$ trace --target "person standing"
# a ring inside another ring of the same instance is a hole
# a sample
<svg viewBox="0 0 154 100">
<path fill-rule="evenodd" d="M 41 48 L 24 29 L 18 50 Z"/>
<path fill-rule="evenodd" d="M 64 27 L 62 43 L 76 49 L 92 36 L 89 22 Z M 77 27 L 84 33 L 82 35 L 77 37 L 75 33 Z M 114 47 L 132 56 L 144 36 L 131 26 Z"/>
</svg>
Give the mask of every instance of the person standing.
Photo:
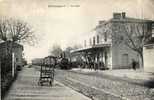
<svg viewBox="0 0 154 100">
<path fill-rule="evenodd" d="M 132 67 L 135 71 L 136 69 L 136 64 L 137 64 L 135 60 L 133 58 L 132 60 Z"/>
</svg>

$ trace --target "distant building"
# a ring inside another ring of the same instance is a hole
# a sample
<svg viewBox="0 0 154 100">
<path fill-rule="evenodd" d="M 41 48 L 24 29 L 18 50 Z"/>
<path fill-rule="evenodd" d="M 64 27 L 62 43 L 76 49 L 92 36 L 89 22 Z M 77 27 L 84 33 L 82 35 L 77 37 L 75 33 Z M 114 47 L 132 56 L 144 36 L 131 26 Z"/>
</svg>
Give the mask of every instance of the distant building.
<svg viewBox="0 0 154 100">
<path fill-rule="evenodd" d="M 19 67 L 23 66 L 23 46 L 17 43 L 14 43 L 10 41 L 6 41 L 8 42 L 1 42 L 0 45 L 0 58 L 1 60 L 7 57 L 7 58 L 10 60 L 12 60 L 12 52 L 13 54 L 14 52 L 14 54 L 15 59 L 14 57 L 15 62 L 16 67 L 17 66 L 21 66 Z M 9 57 L 11 57 L 11 58 L 8 58 Z M 11 62 L 11 61 L 7 61 L 10 62 Z"/>
<path fill-rule="evenodd" d="M 113 13 L 113 18 L 107 21 L 100 21 L 99 23 L 93 31 L 91 31 L 95 34 L 93 36 L 89 37 L 89 41 L 87 40 L 84 41 L 84 48 L 82 48 L 75 50 L 72 51 L 73 54 L 80 54 L 81 58 L 83 58 L 83 61 L 90 61 L 87 59 L 91 58 L 91 60 L 94 64 L 98 65 L 99 68 L 105 67 L 111 69 L 127 68 L 131 68 L 132 59 L 135 59 L 138 63 L 139 61 L 139 55 L 135 52 L 129 48 L 125 45 L 124 44 L 116 45 L 115 42 L 119 37 L 114 38 L 112 37 L 118 33 L 115 32 L 120 30 L 118 29 L 119 28 L 115 29 L 114 28 L 121 24 L 125 24 L 129 25 L 134 24 L 138 25 L 139 24 L 143 24 L 146 26 L 144 30 L 147 32 L 151 32 L 152 30 L 152 26 L 151 26 L 154 21 L 148 20 L 139 19 L 127 17 L 125 12 L 121 12 L 123 13 Z M 133 29 L 131 26 L 132 30 L 136 30 L 133 26 Z"/>
</svg>

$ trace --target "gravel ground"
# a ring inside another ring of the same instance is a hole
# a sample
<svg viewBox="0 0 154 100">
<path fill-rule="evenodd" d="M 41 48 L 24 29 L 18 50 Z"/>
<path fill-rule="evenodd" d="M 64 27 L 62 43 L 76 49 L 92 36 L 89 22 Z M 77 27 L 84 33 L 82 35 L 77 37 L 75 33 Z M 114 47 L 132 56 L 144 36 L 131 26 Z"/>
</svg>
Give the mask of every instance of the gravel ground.
<svg viewBox="0 0 154 100">
<path fill-rule="evenodd" d="M 122 99 L 122 98 L 126 100 L 126 99 L 131 100 L 154 100 L 154 93 L 152 88 L 148 88 L 143 86 L 138 85 L 125 81 L 115 80 L 117 79 L 112 80 L 112 78 L 103 77 L 98 77 L 94 75 L 89 75 L 78 73 L 76 73 L 68 71 L 56 70 L 56 77 L 55 79 L 70 87 L 71 87 L 84 94 L 92 98 L 92 100 L 117 100 Z"/>
</svg>

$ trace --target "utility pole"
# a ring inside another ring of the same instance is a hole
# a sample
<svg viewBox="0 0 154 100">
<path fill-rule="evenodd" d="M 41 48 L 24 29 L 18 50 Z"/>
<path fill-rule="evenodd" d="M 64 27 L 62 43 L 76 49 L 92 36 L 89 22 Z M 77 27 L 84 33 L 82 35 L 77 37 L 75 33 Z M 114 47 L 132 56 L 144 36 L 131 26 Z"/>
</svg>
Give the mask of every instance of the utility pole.
<svg viewBox="0 0 154 100">
<path fill-rule="evenodd" d="M 143 19 L 143 8 L 144 0 L 137 0 L 137 6 L 138 4 L 137 9 L 139 13 L 139 18 L 142 19 Z"/>
<path fill-rule="evenodd" d="M 12 52 L 12 77 L 14 77 L 16 73 L 16 69 L 15 60 L 15 54 L 16 53 Z"/>
</svg>

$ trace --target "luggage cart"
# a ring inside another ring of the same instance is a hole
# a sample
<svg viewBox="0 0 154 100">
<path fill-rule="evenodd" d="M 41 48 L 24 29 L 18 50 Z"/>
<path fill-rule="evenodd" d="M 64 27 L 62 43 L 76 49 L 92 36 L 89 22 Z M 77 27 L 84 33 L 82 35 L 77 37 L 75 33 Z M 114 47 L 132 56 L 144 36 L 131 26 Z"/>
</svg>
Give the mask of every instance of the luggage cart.
<svg viewBox="0 0 154 100">
<path fill-rule="evenodd" d="M 53 85 L 54 77 L 54 70 L 56 63 L 56 58 L 52 56 L 47 56 L 49 57 L 45 57 L 42 61 L 40 72 L 40 76 L 38 84 L 39 85 L 43 86 L 43 83 L 49 83 L 50 87 L 51 86 Z"/>
</svg>

